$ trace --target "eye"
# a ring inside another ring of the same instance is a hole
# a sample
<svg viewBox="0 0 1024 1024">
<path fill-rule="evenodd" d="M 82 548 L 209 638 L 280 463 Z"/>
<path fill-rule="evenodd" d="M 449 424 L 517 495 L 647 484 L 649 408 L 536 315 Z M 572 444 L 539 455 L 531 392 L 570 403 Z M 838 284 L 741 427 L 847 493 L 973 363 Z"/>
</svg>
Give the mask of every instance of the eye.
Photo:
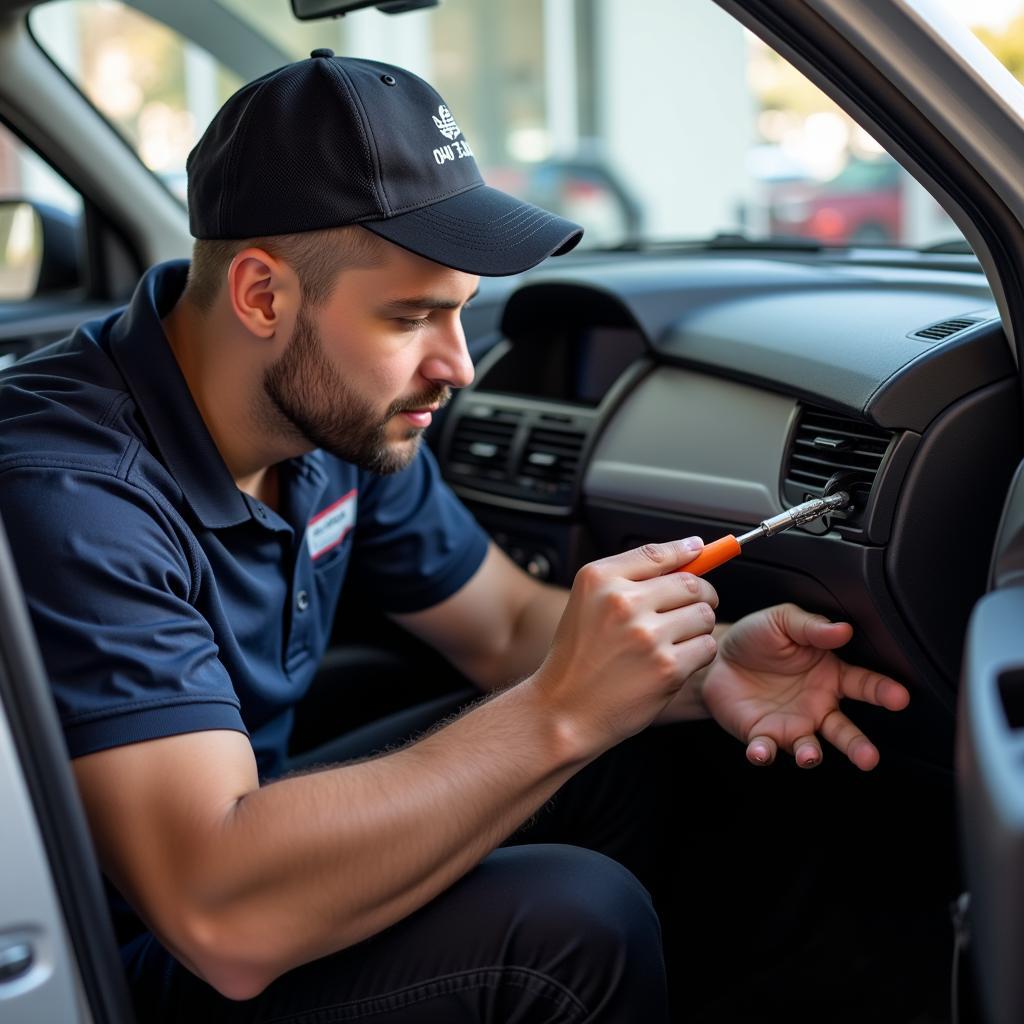
<svg viewBox="0 0 1024 1024">
<path fill-rule="evenodd" d="M 429 325 L 430 321 L 428 318 L 398 318 L 398 322 L 402 324 L 404 329 L 413 330 L 423 328 Z"/>
</svg>

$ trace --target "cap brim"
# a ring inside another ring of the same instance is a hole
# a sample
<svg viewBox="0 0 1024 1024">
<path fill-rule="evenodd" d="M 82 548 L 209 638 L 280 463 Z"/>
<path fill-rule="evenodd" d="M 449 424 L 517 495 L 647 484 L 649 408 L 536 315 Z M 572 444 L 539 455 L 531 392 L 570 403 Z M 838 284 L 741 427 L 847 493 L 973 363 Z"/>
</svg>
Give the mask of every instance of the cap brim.
<svg viewBox="0 0 1024 1024">
<path fill-rule="evenodd" d="M 574 248 L 582 237 L 583 229 L 577 224 L 486 185 L 481 185 L 425 207 L 380 220 L 361 223 L 364 228 L 418 255 L 454 269 L 480 276 L 506 276 L 526 271 L 552 255 L 560 255 Z"/>
</svg>

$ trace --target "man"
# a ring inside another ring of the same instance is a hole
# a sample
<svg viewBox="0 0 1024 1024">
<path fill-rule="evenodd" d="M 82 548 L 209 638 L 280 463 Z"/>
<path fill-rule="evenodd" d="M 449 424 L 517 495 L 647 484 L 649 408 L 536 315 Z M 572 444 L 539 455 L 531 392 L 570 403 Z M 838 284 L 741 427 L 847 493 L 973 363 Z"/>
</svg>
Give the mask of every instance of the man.
<svg viewBox="0 0 1024 1024">
<path fill-rule="evenodd" d="M 707 581 L 679 572 L 701 547 L 698 539 L 645 547 L 583 566 L 570 593 L 533 582 L 495 548 L 443 484 L 420 436 L 436 410 L 473 376 L 459 319 L 482 274 L 515 274 L 578 242 L 577 226 L 485 187 L 455 118 L 429 85 L 398 68 L 319 51 L 244 88 L 227 102 L 189 158 L 189 204 L 196 258 L 147 272 L 128 308 L 25 360 L 3 376 L 0 507 L 15 550 L 44 553 L 47 571 L 24 571 L 25 588 L 103 869 L 118 893 L 113 908 L 127 968 L 143 1019 L 451 1021 L 656 1021 L 668 1019 L 658 925 L 647 894 L 630 872 L 597 851 L 549 843 L 497 848 L 583 768 L 652 723 L 713 716 L 763 765 L 782 747 L 806 767 L 821 760 L 818 732 L 867 770 L 878 752 L 836 706 L 844 695 L 898 710 L 908 699 L 900 684 L 835 658 L 851 629 L 784 605 L 713 633 L 716 593 Z M 493 695 L 426 737 L 388 754 L 284 777 L 291 709 L 311 683 L 344 578 Z"/>
</svg>

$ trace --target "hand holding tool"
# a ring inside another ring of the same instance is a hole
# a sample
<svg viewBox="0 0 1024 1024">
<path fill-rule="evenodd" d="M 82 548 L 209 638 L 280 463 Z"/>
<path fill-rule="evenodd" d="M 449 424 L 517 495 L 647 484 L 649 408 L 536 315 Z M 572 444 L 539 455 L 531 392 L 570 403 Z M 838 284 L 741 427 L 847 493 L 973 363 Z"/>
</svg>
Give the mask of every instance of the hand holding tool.
<svg viewBox="0 0 1024 1024">
<path fill-rule="evenodd" d="M 847 491 L 840 491 L 822 498 L 816 498 L 784 511 L 761 522 L 757 528 L 739 536 L 730 534 L 706 545 L 698 556 L 677 571 L 702 575 L 741 554 L 743 546 L 750 541 L 763 537 L 770 537 L 796 526 L 804 524 L 850 505 L 851 499 Z"/>
</svg>

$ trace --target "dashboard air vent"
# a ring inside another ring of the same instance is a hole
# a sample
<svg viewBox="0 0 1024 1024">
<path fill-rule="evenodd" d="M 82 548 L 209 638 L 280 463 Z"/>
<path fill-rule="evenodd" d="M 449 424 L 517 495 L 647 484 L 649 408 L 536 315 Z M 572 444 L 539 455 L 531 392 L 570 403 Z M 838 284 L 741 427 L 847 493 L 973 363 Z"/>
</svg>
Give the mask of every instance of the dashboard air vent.
<svg viewBox="0 0 1024 1024">
<path fill-rule="evenodd" d="M 573 494 L 585 435 L 579 432 L 536 427 L 530 431 L 518 468 L 518 483 L 533 493 L 537 500 L 560 503 L 570 500 Z"/>
<path fill-rule="evenodd" d="M 940 340 L 948 337 L 980 322 L 982 318 L 974 317 L 961 317 L 943 321 L 914 332 L 914 337 L 930 340 Z"/>
<path fill-rule="evenodd" d="M 507 479 L 509 459 L 515 434 L 519 424 L 520 414 L 510 410 L 501 410 L 488 417 L 469 415 L 463 416 L 457 423 L 448 453 L 450 469 L 456 473 L 483 477 L 495 480 Z"/>
<path fill-rule="evenodd" d="M 804 494 L 820 496 L 830 478 L 837 473 L 852 474 L 857 490 L 866 492 L 870 487 L 880 467 L 892 437 L 891 432 L 864 422 L 810 407 L 804 407 L 794 437 L 785 474 L 786 492 L 799 491 L 799 500 L 804 500 Z"/>
</svg>

